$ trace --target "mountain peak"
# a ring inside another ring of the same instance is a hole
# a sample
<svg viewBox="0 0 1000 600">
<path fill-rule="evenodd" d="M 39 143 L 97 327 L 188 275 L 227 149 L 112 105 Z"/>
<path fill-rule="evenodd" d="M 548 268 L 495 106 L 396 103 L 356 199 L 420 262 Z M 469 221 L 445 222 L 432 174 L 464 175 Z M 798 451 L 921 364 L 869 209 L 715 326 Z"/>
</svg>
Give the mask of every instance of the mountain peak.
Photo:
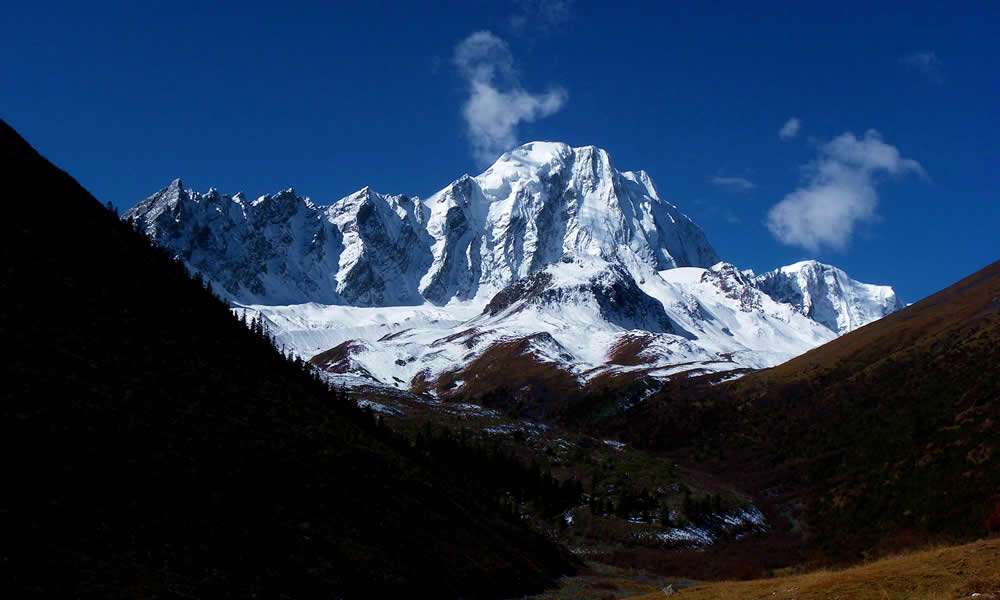
<svg viewBox="0 0 1000 600">
<path fill-rule="evenodd" d="M 515 160 L 527 163 L 544 164 L 563 159 L 572 152 L 572 148 L 567 144 L 560 142 L 537 141 L 527 143 L 504 154 L 500 159 Z"/>
<path fill-rule="evenodd" d="M 842 269 L 814 260 L 804 260 L 758 276 L 755 281 L 759 287 L 777 301 L 791 304 L 802 313 L 839 334 L 845 333 L 891 313 L 905 306 L 890 286 L 867 284 L 852 280 Z"/>
<path fill-rule="evenodd" d="M 346 203 L 350 204 L 369 201 L 378 194 L 373 191 L 369 186 L 364 186 L 364 187 L 352 193 L 338 201 L 338 203 Z"/>
<path fill-rule="evenodd" d="M 788 265 L 780 267 L 779 270 L 785 273 L 797 273 L 807 271 L 828 271 L 843 272 L 842 270 L 832 265 L 826 264 L 814 259 L 807 259 Z"/>
<path fill-rule="evenodd" d="M 506 152 L 497 159 L 479 178 L 486 178 L 497 175 L 507 178 L 518 178 L 533 174 L 555 172 L 566 166 L 576 163 L 588 165 L 595 164 L 599 165 L 609 172 L 613 169 L 609 153 L 605 150 L 594 145 L 574 147 L 562 142 L 540 141 L 532 141 Z"/>
<path fill-rule="evenodd" d="M 181 178 L 175 178 L 165 187 L 160 190 L 155 194 L 146 200 L 155 200 L 159 202 L 167 202 L 176 204 L 179 199 L 185 195 L 185 192 Z"/>
<path fill-rule="evenodd" d="M 122 215 L 123 219 L 131 218 L 147 229 L 147 233 L 154 237 L 157 229 L 155 222 L 163 215 L 171 215 L 171 218 L 178 218 L 183 204 L 188 198 L 180 178 L 175 178 L 168 185 L 134 206 Z"/>
<path fill-rule="evenodd" d="M 575 147 L 563 142 L 547 141 L 531 141 L 504 153 L 495 163 L 512 162 L 538 166 L 558 162 L 564 163 L 575 157 L 597 157 L 601 160 L 608 161 L 611 155 L 606 150 L 595 145 L 587 145 Z"/>
<path fill-rule="evenodd" d="M 489 168 L 475 179 L 506 180 L 513 180 L 529 178 L 557 170 L 572 160 L 574 150 L 564 143 L 538 141 L 527 143 L 502 154 Z"/>
</svg>

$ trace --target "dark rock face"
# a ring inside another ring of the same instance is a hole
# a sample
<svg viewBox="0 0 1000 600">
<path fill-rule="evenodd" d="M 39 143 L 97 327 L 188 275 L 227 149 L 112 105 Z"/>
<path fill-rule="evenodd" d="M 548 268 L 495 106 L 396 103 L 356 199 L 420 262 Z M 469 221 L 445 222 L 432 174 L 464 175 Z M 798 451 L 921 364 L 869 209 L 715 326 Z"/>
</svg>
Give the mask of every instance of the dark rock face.
<svg viewBox="0 0 1000 600">
<path fill-rule="evenodd" d="M 656 333 L 670 333 L 690 338 L 694 337 L 672 322 L 666 313 L 661 303 L 644 293 L 630 276 L 619 267 L 611 267 L 616 277 L 608 278 L 594 278 L 588 291 L 595 297 L 603 318 L 626 329 L 640 329 Z"/>
<path fill-rule="evenodd" d="M 518 310 L 524 310 L 534 306 L 571 306 L 575 304 L 595 304 L 604 319 L 625 329 L 639 329 L 657 333 L 671 333 L 691 339 L 696 338 L 670 319 L 661 303 L 643 292 L 624 268 L 617 265 L 609 264 L 586 283 L 563 285 L 556 283 L 550 271 L 539 271 L 524 279 L 513 282 L 495 295 L 484 309 L 483 314 L 493 316 L 519 305 Z M 563 260 L 572 262 L 572 257 L 567 257 Z"/>
<path fill-rule="evenodd" d="M 483 199 L 477 196 L 478 188 L 471 177 L 466 176 L 456 181 L 443 191 L 437 202 L 448 206 L 440 227 L 439 251 L 428 264 L 425 279 L 419 291 L 424 298 L 435 304 L 444 304 L 453 298 L 464 300 L 476 296 L 482 271 L 481 260 L 482 231 L 472 213 L 477 203 L 482 203 Z"/>
<path fill-rule="evenodd" d="M 343 236 L 354 242 L 348 254 L 346 265 L 342 255 L 337 276 L 338 291 L 348 304 L 363 306 L 375 306 L 422 303 L 422 299 L 417 291 L 417 282 L 411 274 L 421 272 L 429 266 L 431 258 L 430 251 L 431 240 L 420 227 L 415 203 L 406 196 L 381 196 L 367 189 L 342 201 L 335 219 Z"/>
<path fill-rule="evenodd" d="M 733 265 L 728 263 L 721 263 L 703 275 L 703 281 L 712 281 L 728 298 L 739 301 L 739 309 L 743 312 L 753 312 L 762 310 L 761 291 L 756 288 L 754 281 Z"/>
<path fill-rule="evenodd" d="M 553 280 L 551 274 L 543 271 L 534 274 L 526 279 L 516 281 L 503 289 L 494 296 L 484 309 L 483 314 L 494 316 L 502 312 L 516 303 L 521 301 L 528 302 L 540 296 Z"/>
</svg>

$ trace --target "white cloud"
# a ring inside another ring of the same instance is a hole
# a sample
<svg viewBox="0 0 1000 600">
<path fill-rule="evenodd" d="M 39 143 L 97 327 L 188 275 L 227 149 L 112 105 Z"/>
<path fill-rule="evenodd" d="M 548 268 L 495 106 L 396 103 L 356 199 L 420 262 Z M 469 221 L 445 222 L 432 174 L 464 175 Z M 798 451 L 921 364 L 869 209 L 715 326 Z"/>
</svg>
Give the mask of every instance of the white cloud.
<svg viewBox="0 0 1000 600">
<path fill-rule="evenodd" d="M 781 128 L 778 134 L 780 139 L 787 140 L 796 137 L 800 130 L 801 122 L 798 118 L 792 116 Z"/>
<path fill-rule="evenodd" d="M 708 178 L 710 182 L 718 186 L 735 191 L 744 191 L 758 187 L 751 181 L 742 177 L 729 177 L 715 176 Z"/>
<path fill-rule="evenodd" d="M 766 224 L 777 239 L 786 244 L 801 246 L 816 253 L 824 245 L 841 251 L 846 247 L 857 223 L 875 221 L 878 198 L 875 188 L 879 174 L 901 175 L 912 172 L 924 176 L 924 170 L 916 161 L 902 157 L 897 148 L 884 142 L 876 130 L 868 130 L 862 139 L 856 138 L 853 133 L 847 132 L 820 147 L 818 158 L 804 168 L 806 179 L 805 185 L 789 194 L 769 211 Z"/>
<path fill-rule="evenodd" d="M 468 86 L 469 96 L 462 109 L 475 159 L 482 164 L 488 164 L 503 152 L 517 144 L 516 128 L 522 122 L 531 122 L 557 112 L 567 102 L 568 94 L 564 89 L 557 87 L 538 94 L 529 93 L 521 87 L 513 62 L 513 58 L 507 43 L 487 30 L 472 34 L 456 47 L 454 57 L 455 64 Z"/>
<path fill-rule="evenodd" d="M 905 66 L 920 72 L 932 83 L 941 85 L 944 81 L 944 67 L 943 63 L 936 55 L 933 51 L 919 51 L 904 56 L 899 60 Z"/>
</svg>

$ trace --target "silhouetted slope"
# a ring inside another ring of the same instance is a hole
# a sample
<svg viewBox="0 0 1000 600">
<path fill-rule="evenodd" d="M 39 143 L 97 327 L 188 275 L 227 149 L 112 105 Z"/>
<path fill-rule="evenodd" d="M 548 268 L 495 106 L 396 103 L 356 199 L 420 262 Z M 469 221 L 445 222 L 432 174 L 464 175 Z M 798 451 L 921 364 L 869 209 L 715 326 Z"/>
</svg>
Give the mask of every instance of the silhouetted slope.
<svg viewBox="0 0 1000 600">
<path fill-rule="evenodd" d="M 105 209 L 66 174 L 39 157 L 8 125 L 0 122 L 0 160 L 4 176 L 0 334 L 7 357 L 3 370 L 3 492 L 0 496 L 3 588 L 10 596 L 237 597 L 327 597 L 340 593 L 353 597 L 376 597 L 393 591 L 434 592 L 445 596 L 496 597 L 533 589 L 574 564 L 566 553 L 499 511 L 495 500 L 435 472 L 433 457 L 422 456 L 270 347 L 267 341 L 248 330 L 181 268 Z"/>
<path fill-rule="evenodd" d="M 865 549 L 903 545 L 931 537 L 970 539 L 986 532 L 991 515 L 1000 513 L 1000 261 L 922 301 L 776 367 L 714 386 L 717 376 L 672 381 L 640 409 L 617 423 L 634 441 L 662 448 L 690 447 L 721 472 L 733 475 L 757 473 L 757 484 L 770 486 L 769 494 L 805 502 L 805 529 L 830 557 L 852 558 Z"/>
</svg>

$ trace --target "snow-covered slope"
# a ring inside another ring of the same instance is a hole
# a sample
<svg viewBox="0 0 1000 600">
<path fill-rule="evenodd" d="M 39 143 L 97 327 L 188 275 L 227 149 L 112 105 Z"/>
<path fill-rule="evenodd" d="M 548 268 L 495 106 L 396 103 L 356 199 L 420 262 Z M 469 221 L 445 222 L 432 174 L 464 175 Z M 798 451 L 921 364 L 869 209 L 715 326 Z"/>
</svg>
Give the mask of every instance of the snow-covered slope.
<svg viewBox="0 0 1000 600">
<path fill-rule="evenodd" d="M 511 356 L 557 367 L 581 385 L 605 374 L 632 373 L 655 377 L 679 373 L 770 367 L 900 307 L 891 288 L 858 283 L 838 269 L 813 262 L 800 263 L 757 277 L 720 260 L 700 228 L 660 196 L 646 172 L 616 171 L 606 151 L 592 147 L 573 148 L 561 143 L 535 142 L 510 151 L 478 177 L 463 176 L 426 200 L 378 194 L 366 188 L 329 205 L 319 205 L 289 190 L 248 202 L 244 197 L 186 191 L 178 179 L 123 215 L 213 283 L 215 289 L 246 310 L 264 315 L 279 343 L 341 377 L 457 394 L 477 376 L 472 367 L 479 357 Z"/>
<path fill-rule="evenodd" d="M 307 357 L 334 348 L 318 357 L 317 365 L 340 375 L 351 375 L 403 388 L 434 381 L 449 374 L 447 393 L 456 393 L 477 374 L 465 368 L 491 349 L 519 344 L 519 353 L 538 363 L 555 364 L 572 375 L 581 386 L 603 373 L 632 373 L 656 377 L 681 372 L 711 372 L 772 366 L 836 337 L 829 329 L 805 316 L 792 305 L 776 302 L 730 264 L 719 263 L 711 268 L 687 267 L 648 272 L 641 285 L 620 265 L 597 257 L 568 255 L 526 278 L 511 283 L 484 305 L 469 300 L 439 307 L 429 304 L 419 307 L 255 306 L 278 333 L 279 342 L 299 349 Z"/>
</svg>

